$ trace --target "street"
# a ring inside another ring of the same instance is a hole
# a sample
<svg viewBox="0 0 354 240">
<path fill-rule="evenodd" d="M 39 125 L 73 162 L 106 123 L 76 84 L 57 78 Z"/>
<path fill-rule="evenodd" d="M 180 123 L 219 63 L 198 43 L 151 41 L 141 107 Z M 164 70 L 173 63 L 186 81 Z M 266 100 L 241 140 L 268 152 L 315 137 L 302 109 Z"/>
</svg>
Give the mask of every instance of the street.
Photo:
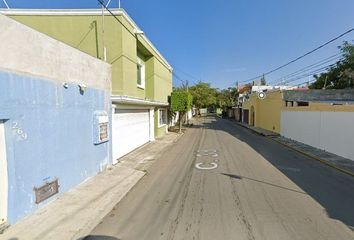
<svg viewBox="0 0 354 240">
<path fill-rule="evenodd" d="M 121 239 L 125 240 L 156 239 L 198 239 L 202 240 L 215 239 L 283 240 L 292 239 L 306 240 L 327 239 L 343 240 L 354 239 L 354 232 L 349 228 L 354 226 L 354 178 L 304 156 L 266 138 L 255 134 L 231 121 L 212 117 L 198 119 L 175 144 L 167 149 L 155 163 L 147 170 L 147 174 L 109 214 L 104 218 L 87 239 Z"/>
</svg>

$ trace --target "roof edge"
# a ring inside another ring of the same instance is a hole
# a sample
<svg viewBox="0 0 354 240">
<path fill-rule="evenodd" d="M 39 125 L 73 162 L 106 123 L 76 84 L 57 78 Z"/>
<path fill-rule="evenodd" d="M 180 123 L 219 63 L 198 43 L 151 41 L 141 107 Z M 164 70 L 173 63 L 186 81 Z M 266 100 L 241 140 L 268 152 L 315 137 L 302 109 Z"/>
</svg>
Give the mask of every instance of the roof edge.
<svg viewBox="0 0 354 240">
<path fill-rule="evenodd" d="M 78 15 L 82 16 L 89 15 L 102 15 L 102 9 L 0 9 L 0 14 L 7 15 L 18 16 L 22 15 L 29 16 L 37 15 L 42 16 L 73 16 Z M 134 28 L 141 31 L 139 27 L 124 9 L 120 8 L 109 9 L 113 14 L 117 16 L 121 16 L 125 17 L 129 24 Z M 166 65 L 170 71 L 173 71 L 173 68 L 157 49 L 151 41 L 145 35 L 140 35 L 150 46 Z M 106 10 L 104 10 L 104 15 L 108 16 L 112 15 Z"/>
</svg>

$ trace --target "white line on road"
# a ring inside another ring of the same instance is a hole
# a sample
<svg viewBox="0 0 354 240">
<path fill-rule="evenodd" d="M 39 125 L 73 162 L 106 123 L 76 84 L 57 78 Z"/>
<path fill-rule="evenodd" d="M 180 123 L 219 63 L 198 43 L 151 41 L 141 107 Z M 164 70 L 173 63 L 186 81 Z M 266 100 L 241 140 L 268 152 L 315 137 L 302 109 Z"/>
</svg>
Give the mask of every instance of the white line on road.
<svg viewBox="0 0 354 240">
<path fill-rule="evenodd" d="M 215 169 L 219 166 L 215 163 L 213 162 L 208 164 L 213 165 L 210 167 L 204 167 L 200 166 L 204 164 L 202 163 L 198 163 L 194 166 L 198 169 L 203 170 L 210 170 Z"/>
</svg>

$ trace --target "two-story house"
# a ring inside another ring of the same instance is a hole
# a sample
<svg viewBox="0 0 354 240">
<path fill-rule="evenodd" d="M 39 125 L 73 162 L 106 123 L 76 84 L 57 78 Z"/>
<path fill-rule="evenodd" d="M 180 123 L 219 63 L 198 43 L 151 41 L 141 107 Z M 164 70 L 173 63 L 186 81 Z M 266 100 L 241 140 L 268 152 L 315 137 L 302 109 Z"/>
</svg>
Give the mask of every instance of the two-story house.
<svg viewBox="0 0 354 240">
<path fill-rule="evenodd" d="M 119 158 L 136 148 L 163 135 L 167 132 L 168 122 L 167 116 L 168 98 L 172 90 L 172 68 L 165 59 L 148 39 L 143 32 L 124 10 L 120 9 L 110 11 L 103 11 L 98 9 L 90 10 L 16 10 L 12 9 L 0 11 L 4 14 L 26 25 L 93 56 L 103 60 L 112 65 L 112 149 L 113 163 L 117 162 Z"/>
</svg>

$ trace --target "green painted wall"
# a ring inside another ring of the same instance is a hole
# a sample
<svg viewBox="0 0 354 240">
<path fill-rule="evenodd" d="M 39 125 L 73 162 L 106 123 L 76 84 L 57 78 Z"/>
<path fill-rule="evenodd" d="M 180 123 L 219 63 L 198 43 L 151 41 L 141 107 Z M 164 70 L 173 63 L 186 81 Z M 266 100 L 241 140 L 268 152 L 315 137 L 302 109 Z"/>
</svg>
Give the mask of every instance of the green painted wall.
<svg viewBox="0 0 354 240">
<path fill-rule="evenodd" d="M 167 125 L 160 127 L 158 127 L 158 118 L 159 120 L 158 112 L 159 108 L 155 108 L 154 113 L 154 120 L 155 130 L 154 135 L 155 133 L 155 138 L 163 137 L 166 133 L 166 131 L 168 127 Z"/>
<path fill-rule="evenodd" d="M 112 63 L 112 95 L 123 95 L 164 102 L 168 102 L 168 97 L 172 91 L 172 73 L 161 59 L 141 36 L 136 37 L 131 26 L 123 16 L 117 16 L 127 28 L 123 27 L 116 19 L 108 15 L 104 17 L 104 34 L 102 34 L 102 16 L 96 15 L 73 16 L 68 15 L 58 16 L 53 15 L 41 16 L 40 15 L 34 16 L 25 15 L 21 16 L 9 16 L 18 21 L 50 36 L 95 57 L 103 59 L 103 41 L 106 48 L 107 56 L 107 62 Z M 137 60 L 137 56 L 145 58 L 145 89 L 137 88 L 137 72 L 136 68 Z"/>
</svg>

